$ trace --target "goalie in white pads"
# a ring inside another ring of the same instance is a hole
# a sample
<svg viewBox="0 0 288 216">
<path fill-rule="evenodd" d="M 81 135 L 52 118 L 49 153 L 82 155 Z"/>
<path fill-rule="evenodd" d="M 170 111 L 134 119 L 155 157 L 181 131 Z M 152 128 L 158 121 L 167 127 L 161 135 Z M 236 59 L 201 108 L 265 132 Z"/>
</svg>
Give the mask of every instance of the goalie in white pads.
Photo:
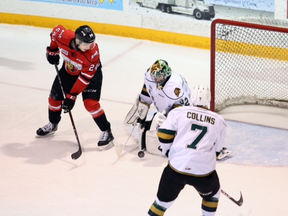
<svg viewBox="0 0 288 216">
<path fill-rule="evenodd" d="M 216 154 L 222 150 L 226 134 L 226 122 L 221 116 L 214 112 L 208 110 L 208 106 L 210 102 L 210 91 L 207 87 L 199 85 L 192 90 L 192 102 L 194 106 L 185 106 L 172 110 L 165 121 L 160 127 L 157 134 L 161 145 L 163 155 L 168 155 L 168 164 L 164 169 L 159 184 L 156 199 L 148 211 L 147 216 L 163 216 L 165 212 L 174 202 L 186 184 L 194 187 L 202 199 L 201 211 L 203 216 L 214 216 L 216 212 L 221 190 L 218 176 L 216 170 Z"/>
<path fill-rule="evenodd" d="M 159 127 L 163 122 L 170 111 L 175 108 L 181 106 L 190 106 L 190 97 L 191 91 L 185 79 L 180 75 L 171 70 L 168 64 L 165 60 L 160 59 L 155 61 L 151 67 L 145 72 L 144 84 L 141 93 L 137 97 L 133 106 L 125 118 L 124 123 L 131 124 L 139 123 L 139 150 L 145 150 L 152 154 L 161 155 L 161 148 L 159 151 L 160 144 L 156 134 Z M 145 121 L 150 107 L 150 106 L 153 103 L 157 111 L 151 121 Z"/>
</svg>

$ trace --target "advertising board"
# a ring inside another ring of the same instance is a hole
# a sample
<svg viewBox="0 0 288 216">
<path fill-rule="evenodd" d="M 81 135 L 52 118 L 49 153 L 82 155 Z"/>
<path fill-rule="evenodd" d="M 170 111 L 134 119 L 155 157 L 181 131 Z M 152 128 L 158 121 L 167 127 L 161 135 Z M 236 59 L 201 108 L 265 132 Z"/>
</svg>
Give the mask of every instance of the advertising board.
<svg viewBox="0 0 288 216">
<path fill-rule="evenodd" d="M 24 1 L 40 2 L 47 3 L 62 4 L 79 6 L 92 7 L 98 8 L 101 9 L 116 10 L 123 11 L 123 0 L 21 0 Z"/>
<path fill-rule="evenodd" d="M 250 9 L 262 11 L 273 12 L 275 11 L 275 0 L 249 0 L 251 1 L 245 0 L 205 0 L 206 3 L 224 6 L 235 7 L 237 8 Z"/>
</svg>

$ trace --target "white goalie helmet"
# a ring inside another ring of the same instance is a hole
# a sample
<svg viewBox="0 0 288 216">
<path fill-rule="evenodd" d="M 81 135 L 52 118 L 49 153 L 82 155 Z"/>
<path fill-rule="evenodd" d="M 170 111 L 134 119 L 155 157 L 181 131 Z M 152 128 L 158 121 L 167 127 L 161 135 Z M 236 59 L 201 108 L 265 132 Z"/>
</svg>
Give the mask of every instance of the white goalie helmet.
<svg viewBox="0 0 288 216">
<path fill-rule="evenodd" d="M 211 93 L 209 88 L 203 85 L 198 85 L 193 88 L 191 97 L 193 105 L 195 106 L 199 106 L 206 107 L 208 108 L 211 100 Z"/>
</svg>

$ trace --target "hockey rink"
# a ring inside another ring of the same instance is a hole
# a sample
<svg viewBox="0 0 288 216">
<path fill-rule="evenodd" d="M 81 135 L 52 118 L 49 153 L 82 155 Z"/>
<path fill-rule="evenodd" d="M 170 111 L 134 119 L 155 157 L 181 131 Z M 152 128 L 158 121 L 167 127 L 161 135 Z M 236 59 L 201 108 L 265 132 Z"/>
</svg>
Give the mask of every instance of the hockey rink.
<svg viewBox="0 0 288 216">
<path fill-rule="evenodd" d="M 55 134 L 45 138 L 35 138 L 36 130 L 48 123 L 48 97 L 50 88 L 56 74 L 55 68 L 46 61 L 45 53 L 50 41 L 49 36 L 51 29 L 12 25 L 0 24 L 0 38 L 1 42 L 0 57 L 0 86 L 1 90 L 0 103 L 0 215 L 7 216 L 134 216 L 145 215 L 155 199 L 158 183 L 163 169 L 167 163 L 167 159 L 147 154 L 143 159 L 138 158 L 137 129 L 135 128 L 131 137 L 127 140 L 132 128 L 123 124 L 123 120 L 141 89 L 145 71 L 156 60 L 161 58 L 167 61 L 172 69 L 185 77 L 191 88 L 196 84 L 210 85 L 210 52 L 206 50 L 157 43 L 149 41 L 101 35 L 96 34 L 96 41 L 99 45 L 104 77 L 103 81 L 101 105 L 110 121 L 115 139 L 113 143 L 122 145 L 127 142 L 119 159 L 114 148 L 100 152 L 96 146 L 100 132 L 90 115 L 85 109 L 79 95 L 72 113 L 83 150 L 82 156 L 77 160 L 71 160 L 71 154 L 78 149 L 76 140 L 68 114 L 62 114 L 62 119 Z M 235 199 L 239 199 L 241 190 L 244 200 L 243 206 L 239 207 L 221 194 L 216 216 L 288 216 L 287 202 L 288 186 L 288 114 L 286 109 L 247 105 L 236 108 L 228 108 L 222 114 L 227 120 L 227 137 L 225 146 L 233 151 L 231 157 L 216 164 L 222 189 Z M 192 187 L 186 186 L 170 209 L 167 210 L 165 216 L 201 216 L 201 198 Z M 247 120 L 255 124 L 246 124 Z"/>
</svg>

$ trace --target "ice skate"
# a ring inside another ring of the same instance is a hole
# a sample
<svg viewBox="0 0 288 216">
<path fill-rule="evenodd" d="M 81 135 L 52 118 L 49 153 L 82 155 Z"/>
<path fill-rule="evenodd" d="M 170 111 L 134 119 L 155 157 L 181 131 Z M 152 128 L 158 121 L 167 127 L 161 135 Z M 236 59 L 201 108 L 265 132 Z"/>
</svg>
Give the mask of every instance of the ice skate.
<svg viewBox="0 0 288 216">
<path fill-rule="evenodd" d="M 36 131 L 37 137 L 42 137 L 52 134 L 56 133 L 54 132 L 57 131 L 58 127 L 58 124 L 54 124 L 50 122 L 49 123 L 41 128 L 40 128 Z"/>
<path fill-rule="evenodd" d="M 102 131 L 102 132 L 99 139 L 98 146 L 99 150 L 107 150 L 113 147 L 114 145 L 112 141 L 114 140 L 114 138 L 112 134 L 111 129 L 104 131 Z"/>
<path fill-rule="evenodd" d="M 233 151 L 229 150 L 225 147 L 224 146 L 220 152 L 221 153 L 217 156 L 217 160 L 221 160 L 225 158 L 231 154 L 232 152 Z"/>
</svg>

